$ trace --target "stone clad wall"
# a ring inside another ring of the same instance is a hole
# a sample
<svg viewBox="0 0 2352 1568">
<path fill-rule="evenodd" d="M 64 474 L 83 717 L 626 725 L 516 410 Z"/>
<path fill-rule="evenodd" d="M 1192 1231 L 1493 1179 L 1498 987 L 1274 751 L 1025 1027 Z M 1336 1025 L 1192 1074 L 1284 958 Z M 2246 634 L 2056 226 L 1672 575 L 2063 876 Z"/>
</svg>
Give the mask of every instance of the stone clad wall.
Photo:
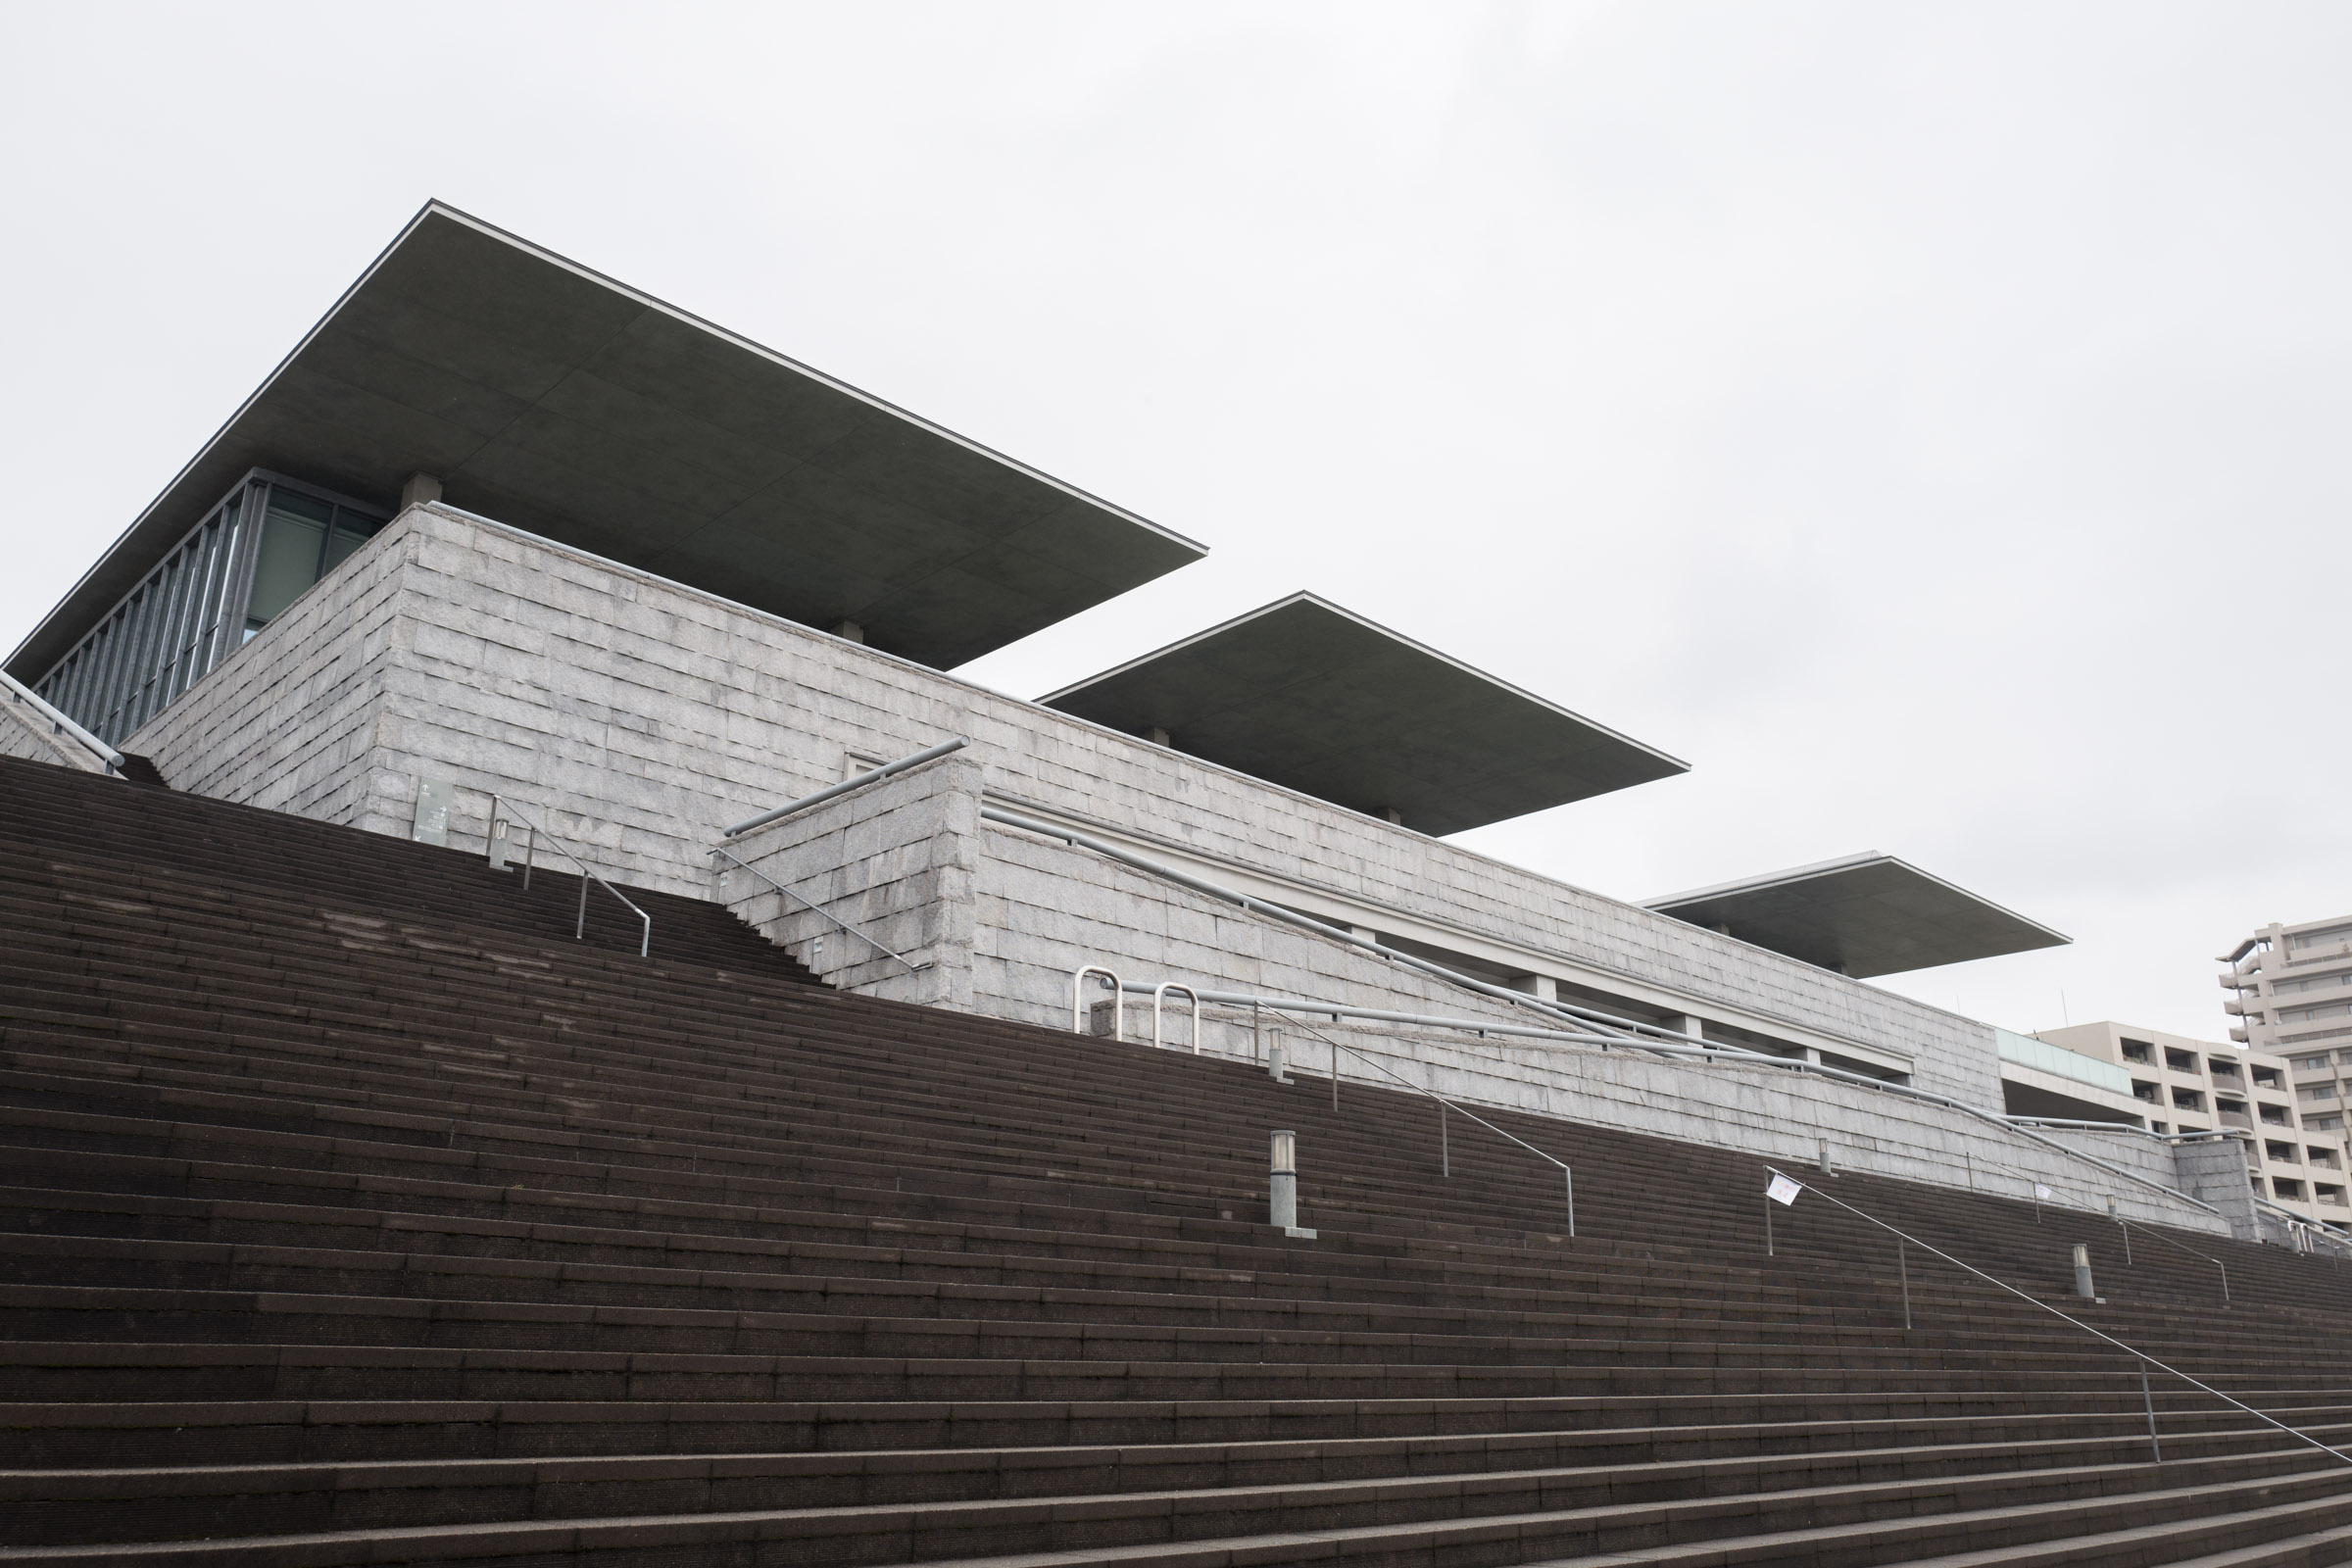
<svg viewBox="0 0 2352 1568">
<path fill-rule="evenodd" d="M 707 852 L 723 824 L 841 779 L 853 756 L 890 760 L 961 733 L 992 793 L 1179 845 L 1332 893 L 1386 905 L 1612 977 L 1914 1055 L 1919 1085 L 1989 1107 L 2000 1103 L 1990 1031 L 1981 1024 L 1202 761 L 441 506 L 412 509 L 141 736 L 136 744 L 183 787 L 402 833 L 416 775 L 448 776 L 457 786 L 449 842 L 481 845 L 491 790 L 545 811 L 551 827 L 617 879 L 705 897 L 710 888 Z"/>
<path fill-rule="evenodd" d="M 91 772 L 104 772 L 106 763 L 79 742 L 54 732 L 50 724 L 30 705 L 13 699 L 13 693 L 0 692 L 0 755 Z"/>
<path fill-rule="evenodd" d="M 413 817 L 414 760 L 398 752 L 382 711 L 383 680 L 415 627 L 405 619 L 406 538 L 356 551 L 170 707 L 122 743 L 122 750 L 150 758 L 173 788 L 405 837 Z"/>
<path fill-rule="evenodd" d="M 724 900 L 742 917 L 836 986 L 867 994 L 972 1011 L 975 894 L 980 847 L 981 767 L 965 756 L 952 755 L 753 830 L 724 845 L 741 861 L 914 965 L 913 970 L 751 874 L 728 867 L 722 883 Z"/>
</svg>

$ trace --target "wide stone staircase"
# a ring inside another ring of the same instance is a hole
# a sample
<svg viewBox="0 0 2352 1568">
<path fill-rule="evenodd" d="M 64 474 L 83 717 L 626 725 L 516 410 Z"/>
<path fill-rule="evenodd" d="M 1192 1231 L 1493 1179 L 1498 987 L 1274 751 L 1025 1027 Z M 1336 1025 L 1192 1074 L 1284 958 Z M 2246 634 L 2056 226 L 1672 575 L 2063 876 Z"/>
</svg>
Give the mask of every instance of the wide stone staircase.
<svg viewBox="0 0 2352 1568">
<path fill-rule="evenodd" d="M 598 894 L 585 941 L 572 940 L 577 882 L 490 870 L 479 858 L 145 786 L 0 759 L 0 1563 L 838 1565 L 978 1560 L 1004 1564 L 2314 1564 L 2352 1560 L 2352 1464 L 2159 1371 L 2143 1391 L 2139 1358 L 1892 1238 L 1822 1195 L 1877 1216 L 2326 1444 L 2352 1444 L 2352 1271 L 2329 1259 L 2138 1227 L 2128 1265 L 2116 1225 L 2082 1212 L 1846 1173 L 1780 1212 L 1767 1257 L 1757 1158 L 1539 1118 L 1491 1118 L 1576 1167 L 1577 1236 L 1567 1237 L 1557 1169 L 1455 1118 L 1446 1177 L 1429 1101 L 1322 1079 L 835 994 L 711 904 L 652 894 L 653 956 L 637 956 L 635 922 Z M 1303 1240 L 1266 1225 L 1266 1133 L 1298 1131 Z M 2073 1300 L 2069 1251 L 2090 1245 L 2105 1304 Z"/>
</svg>

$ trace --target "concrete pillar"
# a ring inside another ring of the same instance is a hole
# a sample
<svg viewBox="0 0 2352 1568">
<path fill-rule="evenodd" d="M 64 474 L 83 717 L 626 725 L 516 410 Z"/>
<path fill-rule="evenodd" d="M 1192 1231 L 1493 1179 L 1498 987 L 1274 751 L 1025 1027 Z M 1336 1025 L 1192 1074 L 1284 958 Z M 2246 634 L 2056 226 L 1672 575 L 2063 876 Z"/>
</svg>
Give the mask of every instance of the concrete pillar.
<svg viewBox="0 0 2352 1568">
<path fill-rule="evenodd" d="M 865 631 L 861 624 L 853 620 L 843 619 L 833 629 L 833 634 L 847 641 L 862 645 L 866 642 Z"/>
<path fill-rule="evenodd" d="M 1157 726 L 1148 726 L 1143 733 L 1143 738 L 1152 744 L 1166 748 L 1171 745 L 1169 732 Z"/>
<path fill-rule="evenodd" d="M 1403 822 L 1402 814 L 1398 808 L 1392 807 L 1385 808 L 1383 814 L 1386 820 L 1392 824 L 1401 826 Z"/>
<path fill-rule="evenodd" d="M 412 507 L 439 502 L 443 496 L 443 486 L 438 477 L 417 470 L 405 481 L 401 495 L 400 510 L 405 511 Z"/>
<path fill-rule="evenodd" d="M 1668 1014 L 1660 1020 L 1660 1027 L 1683 1034 L 1695 1041 L 1704 1041 L 1702 1020 L 1694 1016 Z"/>
</svg>

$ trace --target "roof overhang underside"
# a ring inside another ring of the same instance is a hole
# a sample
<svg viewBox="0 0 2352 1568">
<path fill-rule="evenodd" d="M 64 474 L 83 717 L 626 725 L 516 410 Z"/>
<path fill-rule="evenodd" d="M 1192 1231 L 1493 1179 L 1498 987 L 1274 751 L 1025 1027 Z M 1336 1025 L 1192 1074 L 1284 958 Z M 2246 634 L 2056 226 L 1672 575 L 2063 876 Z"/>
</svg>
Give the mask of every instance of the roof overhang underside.
<svg viewBox="0 0 2352 1568">
<path fill-rule="evenodd" d="M 874 645 L 941 668 L 964 662 L 1195 560 L 1204 551 L 1187 540 L 750 342 L 436 203 L 426 208 L 7 662 L 19 679 L 37 679 L 252 466 L 271 468 L 354 495 L 391 502 L 413 471 L 438 476 L 448 503 L 762 610 L 824 628 L 854 620 Z"/>
<path fill-rule="evenodd" d="M 1861 979 L 2067 944 L 2070 938 L 1887 855 L 1869 854 L 1650 901 L 1643 906 L 1694 924 L 1727 930 L 1735 938 Z"/>
<path fill-rule="evenodd" d="M 1395 809 L 1407 827 L 1435 835 L 1448 834 L 1685 771 L 1688 764 L 1468 666 L 1306 593 L 1273 604 L 1041 699 L 1047 706 L 1130 733 L 1165 730 L 1174 749 L 1374 815 Z"/>
</svg>

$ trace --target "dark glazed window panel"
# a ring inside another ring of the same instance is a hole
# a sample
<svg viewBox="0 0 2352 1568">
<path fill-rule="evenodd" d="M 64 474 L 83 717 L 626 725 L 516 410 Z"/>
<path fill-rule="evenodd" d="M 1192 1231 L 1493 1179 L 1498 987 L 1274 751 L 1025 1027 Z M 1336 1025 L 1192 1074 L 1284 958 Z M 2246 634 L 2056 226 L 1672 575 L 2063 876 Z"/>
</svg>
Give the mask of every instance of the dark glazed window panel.
<svg viewBox="0 0 2352 1568">
<path fill-rule="evenodd" d="M 266 624 L 318 579 L 334 509 L 325 503 L 273 487 L 268 509 L 247 612 L 247 627 L 252 630 Z"/>
<path fill-rule="evenodd" d="M 330 537 L 321 576 L 330 571 L 382 527 L 383 523 L 363 516 L 346 509 L 337 509 L 337 514 Z"/>
</svg>

